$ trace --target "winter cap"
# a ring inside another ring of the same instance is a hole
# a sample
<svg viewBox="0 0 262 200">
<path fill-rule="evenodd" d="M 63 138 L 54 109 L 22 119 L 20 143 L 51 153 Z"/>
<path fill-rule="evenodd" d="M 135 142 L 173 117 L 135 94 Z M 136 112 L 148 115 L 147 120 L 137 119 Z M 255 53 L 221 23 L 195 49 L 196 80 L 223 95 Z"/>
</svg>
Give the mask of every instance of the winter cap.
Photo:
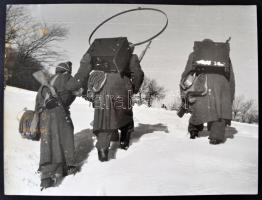
<svg viewBox="0 0 262 200">
<path fill-rule="evenodd" d="M 72 62 L 68 61 L 66 62 L 65 62 L 58 64 L 58 66 L 56 68 L 56 73 L 62 73 L 67 71 L 68 72 L 71 74 L 72 70 Z"/>
</svg>

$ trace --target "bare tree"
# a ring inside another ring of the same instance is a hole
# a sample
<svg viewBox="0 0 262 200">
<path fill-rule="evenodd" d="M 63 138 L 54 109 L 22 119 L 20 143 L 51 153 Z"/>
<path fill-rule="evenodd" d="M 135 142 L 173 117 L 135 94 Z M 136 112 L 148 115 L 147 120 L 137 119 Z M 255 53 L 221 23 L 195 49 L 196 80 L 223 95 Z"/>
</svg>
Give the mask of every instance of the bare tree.
<svg viewBox="0 0 262 200">
<path fill-rule="evenodd" d="M 233 119 L 237 119 L 236 118 L 238 114 L 241 110 L 242 105 L 244 101 L 244 96 L 242 95 L 240 96 L 238 96 L 234 99 L 232 107 L 233 115 Z"/>
<path fill-rule="evenodd" d="M 244 102 L 241 107 L 241 114 L 242 122 L 246 122 L 246 120 L 248 113 L 252 108 L 254 104 L 254 101 L 253 100 L 249 100 L 245 102 Z"/>
<path fill-rule="evenodd" d="M 34 58 L 38 60 L 40 62 L 53 62 L 60 58 L 61 53 L 54 49 L 56 43 L 65 39 L 68 32 L 69 31 L 65 28 L 58 25 L 47 26 L 46 24 L 36 24 L 31 27 L 31 29 L 30 33 L 26 33 L 20 36 L 16 41 L 17 48 L 19 52 L 21 57 L 25 60 L 30 58 Z"/>
<path fill-rule="evenodd" d="M 8 60 L 10 60 L 10 54 L 15 43 L 15 41 L 19 36 L 19 32 L 29 21 L 29 17 L 24 10 L 22 6 L 16 6 L 9 5 L 6 9 L 6 18 L 5 47 L 4 74 L 4 86 L 5 86 L 8 79 L 11 75 L 9 72 L 7 65 Z"/>
<path fill-rule="evenodd" d="M 138 104 L 141 105 L 145 103 L 145 96 L 149 82 L 151 81 L 145 76 L 142 84 L 138 93 Z"/>
<path fill-rule="evenodd" d="M 150 79 L 146 87 L 145 94 L 145 99 L 149 108 L 150 107 L 152 106 L 152 102 L 155 100 L 159 100 L 164 98 L 165 96 L 165 91 L 164 87 L 159 86 L 156 81 L 155 79 Z"/>
<path fill-rule="evenodd" d="M 181 104 L 181 98 L 178 96 L 174 96 L 174 98 L 173 102 L 170 106 L 170 110 L 178 110 Z"/>
<path fill-rule="evenodd" d="M 38 62 L 42 65 L 47 63 L 54 62 L 61 59 L 62 56 L 64 56 L 64 52 L 59 49 L 57 45 L 59 41 L 65 40 L 68 33 L 68 29 L 60 25 L 49 25 L 44 23 L 36 22 L 30 15 L 30 13 L 25 6 L 8 5 L 6 11 L 6 22 L 5 45 L 5 84 L 11 76 L 19 71 L 31 70 L 29 74 L 36 69 L 30 69 L 32 65 Z M 22 69 L 21 66 L 26 67 Z M 29 76 L 28 79 L 33 77 Z"/>
<path fill-rule="evenodd" d="M 256 124 L 258 121 L 258 109 L 256 108 L 254 100 L 245 100 L 244 96 L 242 95 L 236 97 L 233 103 L 232 109 L 233 113 L 233 120 L 242 122 L 251 123 L 255 122 Z"/>
<path fill-rule="evenodd" d="M 156 80 L 147 78 L 145 75 L 144 80 L 137 95 L 134 96 L 133 100 L 139 104 L 139 105 L 146 104 L 150 107 L 152 106 L 152 102 L 155 100 L 160 100 L 164 98 L 165 96 L 165 89 L 157 84 Z"/>
<path fill-rule="evenodd" d="M 249 109 L 245 116 L 245 121 L 243 122 L 252 123 L 258 123 L 258 110 L 256 108 L 252 107 L 253 108 Z"/>
<path fill-rule="evenodd" d="M 19 32 L 26 27 L 26 24 L 30 23 L 31 18 L 30 17 L 22 6 L 18 6 L 8 5 L 6 9 L 6 28 L 5 39 L 5 43 L 10 45 L 15 43 L 15 41 L 19 36 Z"/>
<path fill-rule="evenodd" d="M 22 59 L 26 60 L 32 58 L 36 59 L 40 62 L 53 62 L 57 60 L 62 53 L 55 49 L 57 42 L 61 41 L 65 39 L 68 33 L 68 29 L 59 25 L 48 25 L 44 23 L 36 23 L 28 13 L 30 12 L 23 6 L 14 6 L 10 5 L 12 6 L 7 6 L 6 21 L 6 32 L 5 43 L 14 48 L 18 51 Z"/>
</svg>

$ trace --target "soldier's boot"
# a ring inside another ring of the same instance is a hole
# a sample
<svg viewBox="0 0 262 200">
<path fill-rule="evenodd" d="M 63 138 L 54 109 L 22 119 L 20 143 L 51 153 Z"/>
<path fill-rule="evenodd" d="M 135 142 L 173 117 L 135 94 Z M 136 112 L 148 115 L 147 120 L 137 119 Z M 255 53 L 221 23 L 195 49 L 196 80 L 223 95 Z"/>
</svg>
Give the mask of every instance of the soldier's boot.
<svg viewBox="0 0 262 200">
<path fill-rule="evenodd" d="M 126 150 L 129 148 L 129 143 L 130 139 L 131 131 L 126 131 L 128 132 L 123 132 L 123 133 L 121 132 L 120 144 L 120 148 Z"/>
<path fill-rule="evenodd" d="M 72 166 L 67 166 L 67 175 L 71 175 L 71 174 L 75 175 L 79 170 L 79 167 L 71 165 Z"/>
<path fill-rule="evenodd" d="M 198 131 L 191 131 L 190 134 L 190 139 L 194 139 L 199 136 L 198 133 Z"/>
<path fill-rule="evenodd" d="M 223 141 L 222 140 L 214 139 L 211 138 L 209 141 L 210 144 L 215 145 L 223 143 Z"/>
<path fill-rule="evenodd" d="M 41 190 L 42 191 L 44 189 L 51 187 L 54 187 L 56 182 L 57 181 L 52 178 L 46 178 L 41 180 L 41 186 L 40 184 Z"/>
<path fill-rule="evenodd" d="M 102 162 L 110 160 L 108 158 L 108 149 L 102 149 L 98 150 L 98 159 Z"/>
<path fill-rule="evenodd" d="M 126 150 L 129 148 L 129 142 L 125 141 L 121 142 L 120 143 L 120 148 Z"/>
</svg>

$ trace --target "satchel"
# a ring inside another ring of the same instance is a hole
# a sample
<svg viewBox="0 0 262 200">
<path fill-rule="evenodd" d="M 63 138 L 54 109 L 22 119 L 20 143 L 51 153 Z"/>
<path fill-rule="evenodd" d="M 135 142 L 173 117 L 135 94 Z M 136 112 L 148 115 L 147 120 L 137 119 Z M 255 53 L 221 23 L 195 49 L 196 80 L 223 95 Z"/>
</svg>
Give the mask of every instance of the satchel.
<svg viewBox="0 0 262 200">
<path fill-rule="evenodd" d="M 87 100 L 93 102 L 94 98 L 95 98 L 95 94 L 96 94 L 101 91 L 105 84 L 107 79 L 107 73 L 106 73 L 102 71 L 96 70 L 92 70 L 89 76 L 87 87 Z"/>
<path fill-rule="evenodd" d="M 35 141 L 39 141 L 40 139 L 41 134 L 40 129 L 40 120 L 39 113 L 36 112 L 31 110 L 26 110 L 23 114 L 19 122 L 19 131 L 22 137 L 27 139 Z"/>
<path fill-rule="evenodd" d="M 182 80 L 180 84 L 181 87 L 184 94 L 185 93 L 186 95 L 195 96 L 205 96 L 207 93 L 207 75 L 205 74 L 200 74 L 196 76 L 195 74 L 190 74 L 183 79 Z"/>
</svg>

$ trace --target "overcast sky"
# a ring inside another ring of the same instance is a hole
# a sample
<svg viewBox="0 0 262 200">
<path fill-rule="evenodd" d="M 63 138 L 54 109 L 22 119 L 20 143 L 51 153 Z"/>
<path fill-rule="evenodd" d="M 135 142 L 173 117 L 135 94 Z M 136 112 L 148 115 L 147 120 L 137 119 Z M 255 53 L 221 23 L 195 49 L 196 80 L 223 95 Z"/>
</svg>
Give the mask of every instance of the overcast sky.
<svg viewBox="0 0 262 200">
<path fill-rule="evenodd" d="M 162 10 L 168 15 L 169 23 L 166 31 L 153 41 L 150 48 L 141 63 L 143 70 L 148 77 L 155 79 L 168 90 L 168 97 L 166 101 L 170 101 L 173 95 L 177 94 L 180 77 L 183 71 L 189 54 L 192 50 L 194 41 L 199 41 L 208 38 L 218 42 L 224 42 L 230 36 L 232 37 L 230 54 L 234 69 L 236 80 L 236 95 L 245 95 L 246 99 L 251 98 L 257 101 L 258 95 L 258 74 L 257 51 L 257 33 L 256 10 L 256 6 L 192 6 L 170 5 L 139 5 L 131 4 L 127 5 L 79 4 L 36 5 L 26 5 L 32 13 L 35 20 L 39 20 L 44 23 L 59 23 L 68 27 L 70 31 L 67 39 L 59 45 L 68 52 L 66 60 L 71 60 L 73 63 L 73 74 L 77 71 L 81 57 L 85 53 L 89 46 L 88 41 L 89 36 L 95 27 L 105 19 L 123 10 L 140 7 L 154 7 Z M 159 13 L 147 11 L 130 13 L 117 18 L 104 26 L 93 37 L 109 37 L 126 36 L 130 42 L 137 42 L 147 38 L 158 32 L 164 24 L 165 20 L 163 16 Z M 143 46 L 136 48 L 135 53 L 140 54 Z"/>
</svg>

